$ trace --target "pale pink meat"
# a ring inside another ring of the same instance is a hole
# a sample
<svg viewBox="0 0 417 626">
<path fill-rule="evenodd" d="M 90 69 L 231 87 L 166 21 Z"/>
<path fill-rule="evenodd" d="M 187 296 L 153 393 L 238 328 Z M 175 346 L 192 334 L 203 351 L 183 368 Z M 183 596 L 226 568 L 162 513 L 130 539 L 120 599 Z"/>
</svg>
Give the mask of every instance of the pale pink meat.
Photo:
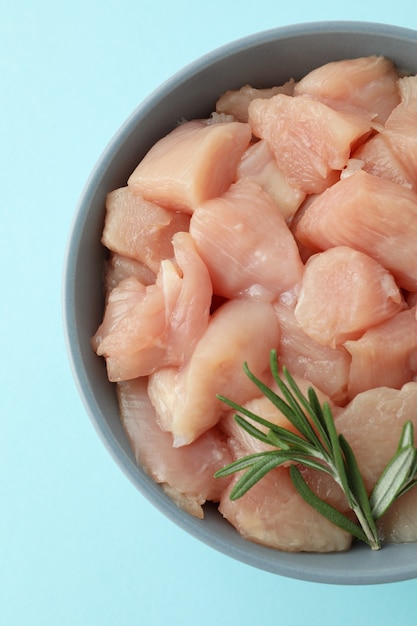
<svg viewBox="0 0 417 626">
<path fill-rule="evenodd" d="M 385 139 L 400 163 L 407 173 L 408 178 L 411 180 L 415 188 L 417 187 L 417 76 L 402 77 L 399 81 L 399 87 L 401 95 L 401 103 L 395 108 L 387 119 L 383 133 Z"/>
<path fill-rule="evenodd" d="M 402 102 L 393 109 L 380 133 L 371 138 L 357 149 L 352 156 L 362 161 L 364 170 L 370 173 L 404 185 L 416 191 L 417 187 L 417 176 L 416 172 L 417 164 L 417 136 L 415 130 L 417 119 L 417 81 L 415 76 L 399 78 L 398 84 Z"/>
<path fill-rule="evenodd" d="M 105 224 L 102 237 L 102 243 L 110 250 L 121 255 L 134 259 L 145 264 L 154 272 L 158 271 L 161 259 L 173 257 L 173 250 L 171 240 L 174 233 L 178 231 L 187 231 L 189 226 L 189 216 L 178 212 L 168 211 L 154 203 L 146 201 L 141 194 L 129 187 L 122 187 L 108 194 L 106 200 L 106 211 Z"/>
<path fill-rule="evenodd" d="M 286 221 L 289 222 L 303 201 L 306 195 L 302 190 L 295 187 L 289 183 L 285 175 L 278 165 L 266 140 L 260 140 L 248 148 L 243 155 L 237 169 L 237 178 L 246 178 L 258 184 L 273 198 Z"/>
<path fill-rule="evenodd" d="M 395 452 L 403 425 L 407 420 L 411 420 L 417 433 L 417 382 L 409 382 L 399 390 L 383 387 L 373 389 L 359 394 L 349 404 L 336 418 L 336 427 L 348 440 L 356 457 L 368 491 L 372 489 L 388 462 Z M 378 523 L 387 542 L 417 541 L 417 492 L 414 488 L 409 494 L 400 498 Z"/>
<path fill-rule="evenodd" d="M 265 302 L 246 300 L 231 300 L 220 306 L 213 315 L 206 331 L 196 346 L 188 363 L 182 368 L 169 367 L 160 369 L 150 376 L 148 390 L 152 403 L 155 407 L 161 428 L 172 433 L 175 447 L 191 443 L 204 432 L 215 425 L 227 409 L 226 405 L 216 398 L 216 394 L 221 394 L 232 398 L 240 404 L 257 395 L 257 388 L 249 380 L 243 370 L 243 362 L 247 361 L 251 369 L 258 377 L 262 377 L 269 369 L 269 351 L 279 344 L 279 328 L 272 305 Z"/>
<path fill-rule="evenodd" d="M 285 467 L 280 467 L 268 473 L 243 496 L 232 502 L 229 497 L 230 491 L 237 479 L 236 476 L 225 490 L 220 500 L 219 511 L 239 532 L 246 539 L 273 548 L 290 552 L 338 552 L 348 550 L 351 544 L 351 535 L 336 526 L 323 517 L 304 501 L 295 489 L 289 476 L 289 470 Z"/>
<path fill-rule="evenodd" d="M 346 341 L 345 346 L 352 358 L 349 376 L 348 391 L 349 399 L 361 392 L 375 387 L 386 386 L 394 388 L 399 388 L 417 375 L 417 331 L 416 308 L 400 312 L 390 319 L 366 331 L 361 338 L 355 341 Z"/>
<path fill-rule="evenodd" d="M 279 302 L 273 305 L 279 323 L 281 333 L 278 356 L 281 367 L 285 365 L 292 374 L 309 381 L 330 398 L 336 404 L 344 404 L 347 399 L 347 391 L 350 361 L 351 357 L 344 347 L 333 348 L 319 344 L 308 336 L 297 321 L 293 309 Z"/>
<path fill-rule="evenodd" d="M 328 345 L 334 348 L 350 339 L 357 339 L 369 328 L 393 316 L 406 306 L 402 295 L 392 275 L 379 263 L 366 254 L 345 246 L 337 246 L 312 256 L 307 261 L 298 299 L 295 309 L 295 317 L 305 332 L 313 339 L 323 345 Z"/>
<path fill-rule="evenodd" d="M 216 428 L 211 429 L 190 445 L 179 448 L 173 448 L 171 435 L 161 430 L 157 422 L 155 412 L 147 393 L 147 377 L 142 378 L 117 383 L 118 396 L 122 423 L 127 435 L 136 460 L 155 481 L 161 484 L 178 505 L 197 517 L 204 518 L 204 512 L 202 506 L 206 501 L 218 501 L 229 480 L 228 478 L 217 479 L 213 476 L 215 472 L 232 461 L 232 457 L 224 438 Z"/>
<path fill-rule="evenodd" d="M 150 149 L 123 186 L 107 195 L 102 242 L 109 252 L 104 275 L 105 312 L 90 344 L 105 361 L 109 380 L 116 383 L 122 424 L 137 462 L 179 507 L 202 520 L 205 501 L 219 502 L 219 512 L 248 540 L 289 552 L 334 552 L 348 550 L 353 538 L 320 515 L 300 497 L 291 482 L 288 465 L 273 470 L 236 502 L 230 501 L 229 494 L 239 475 L 216 480 L 215 471 L 244 455 L 271 449 L 239 427 L 229 406 L 216 396 L 223 395 L 257 414 L 292 431 L 296 430 L 247 377 L 242 364 L 280 394 L 270 371 L 269 354 L 276 348 L 280 368 L 286 366 L 304 393 L 313 385 L 321 402 L 329 402 L 339 432 L 350 441 L 369 492 L 395 450 L 402 426 L 409 418 L 417 428 L 417 130 L 417 76 L 401 76 L 392 61 L 377 55 L 327 63 L 298 81 L 262 90 L 248 85 L 221 95 L 210 118 L 183 122 Z M 387 542 L 417 541 L 417 489 L 402 496 L 377 524 L 382 537 Z M 352 514 L 341 488 L 326 473 L 298 466 L 307 483 L 318 496 L 344 513 Z"/>
<path fill-rule="evenodd" d="M 251 141 L 251 131 L 247 123 L 234 122 L 211 123 L 207 120 L 196 120 L 183 123 L 157 142 L 148 152 L 128 179 L 128 186 L 137 190 L 146 198 L 167 208 L 192 213 L 198 204 L 223 193 L 236 178 L 236 169 L 241 156 Z"/>
<path fill-rule="evenodd" d="M 250 85 L 245 85 L 238 90 L 230 90 L 224 93 L 218 100 L 216 104 L 216 112 L 231 115 L 237 120 L 243 122 L 248 122 L 248 108 L 251 101 L 257 98 L 267 99 L 280 93 L 283 93 L 290 96 L 293 95 L 295 82 L 291 79 L 282 85 L 268 88 L 255 88 Z"/>
<path fill-rule="evenodd" d="M 164 346 L 162 340 L 166 323 L 165 303 L 162 291 L 158 285 L 144 286 L 135 276 L 123 280 L 109 294 L 103 320 L 92 339 L 92 345 L 97 354 L 105 357 L 108 377 L 111 382 L 128 379 L 147 374 L 155 368 L 164 355 Z"/>
<path fill-rule="evenodd" d="M 156 274 L 148 266 L 141 262 L 116 253 L 110 253 L 109 258 L 106 262 L 105 269 L 105 291 L 107 295 L 124 279 L 133 276 L 139 280 L 144 286 L 152 284 L 156 281 Z"/>
<path fill-rule="evenodd" d="M 214 294 L 230 298 L 241 296 L 272 300 L 284 292 L 296 293 L 302 277 L 303 267 L 295 240 L 286 223 L 271 197 L 255 183 L 245 179 L 240 179 L 221 197 L 207 201 L 195 210 L 190 223 L 190 232 L 196 243 L 197 249 L 208 269 L 213 285 Z"/>
<path fill-rule="evenodd" d="M 303 244 L 321 250 L 340 245 L 346 245 L 370 255 L 392 273 L 399 286 L 411 291 L 417 291 L 417 256 L 415 252 L 415 243 L 417 239 L 417 194 L 406 187 L 358 170 L 350 176 L 344 178 L 322 193 L 311 202 L 298 220 L 294 228 L 295 237 Z"/>
<path fill-rule="evenodd" d="M 360 168 L 372 175 L 381 177 L 410 188 L 416 188 L 405 169 L 396 157 L 392 149 L 385 139 L 385 135 L 381 132 L 373 136 L 360 146 L 352 155 L 352 159 L 358 163 Z"/>
<path fill-rule="evenodd" d="M 147 375 L 165 365 L 181 365 L 188 360 L 196 344 L 207 328 L 210 311 L 212 291 L 210 279 L 206 268 L 197 253 L 191 237 L 188 233 L 176 233 L 173 238 L 175 256 L 180 270 L 169 260 L 162 260 L 155 284 L 145 286 L 134 277 L 124 279 L 110 293 L 102 323 L 95 333 L 92 342 L 97 354 L 105 357 L 109 379 L 114 382 Z"/>
<path fill-rule="evenodd" d="M 360 138 L 368 134 L 370 129 L 370 122 L 361 118 L 334 110 L 320 102 L 304 96 L 292 97 L 279 94 L 268 100 L 254 100 L 249 107 L 249 123 L 255 136 L 267 140 L 277 162 L 291 184 L 307 193 L 319 193 L 336 181 L 349 158 L 351 151 Z"/>
<path fill-rule="evenodd" d="M 308 96 L 321 101 L 335 109 L 340 110 L 354 111 L 359 115 L 364 114 L 379 124 L 384 124 L 392 109 L 399 104 L 400 98 L 397 83 L 399 75 L 392 61 L 384 57 L 373 55 L 366 57 L 340 60 L 325 64 L 313 70 L 301 79 L 295 86 L 294 94 Z"/>
</svg>

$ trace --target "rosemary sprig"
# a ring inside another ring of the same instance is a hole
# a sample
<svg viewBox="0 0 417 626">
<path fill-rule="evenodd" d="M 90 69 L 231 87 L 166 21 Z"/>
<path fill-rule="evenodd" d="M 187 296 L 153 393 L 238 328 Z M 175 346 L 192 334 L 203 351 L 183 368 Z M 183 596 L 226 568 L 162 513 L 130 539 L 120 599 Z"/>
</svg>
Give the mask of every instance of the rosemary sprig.
<svg viewBox="0 0 417 626">
<path fill-rule="evenodd" d="M 310 386 L 306 397 L 301 391 L 294 379 L 284 366 L 280 376 L 276 351 L 272 350 L 270 354 L 270 369 L 282 397 L 256 377 L 245 362 L 244 370 L 248 377 L 288 420 L 296 428 L 297 434 L 257 415 L 226 397 L 218 395 L 219 399 L 237 412 L 235 419 L 239 426 L 259 440 L 276 448 L 246 456 L 235 461 L 216 472 L 215 477 L 222 477 L 243 471 L 230 493 L 232 501 L 240 498 L 270 471 L 284 463 L 290 463 L 290 477 L 297 491 L 314 509 L 338 526 L 369 545 L 372 550 L 380 550 L 381 544 L 376 522 L 400 496 L 417 484 L 417 450 L 414 444 L 413 424 L 408 420 L 404 425 L 396 451 L 379 478 L 371 494 L 368 496 L 358 464 L 351 447 L 343 435 L 337 433 L 331 409 L 327 401 L 321 405 L 314 389 Z M 350 508 L 355 514 L 357 523 L 318 497 L 307 484 L 299 470 L 298 464 L 328 473 L 343 490 Z M 262 426 L 265 430 L 258 428 L 255 424 Z"/>
</svg>

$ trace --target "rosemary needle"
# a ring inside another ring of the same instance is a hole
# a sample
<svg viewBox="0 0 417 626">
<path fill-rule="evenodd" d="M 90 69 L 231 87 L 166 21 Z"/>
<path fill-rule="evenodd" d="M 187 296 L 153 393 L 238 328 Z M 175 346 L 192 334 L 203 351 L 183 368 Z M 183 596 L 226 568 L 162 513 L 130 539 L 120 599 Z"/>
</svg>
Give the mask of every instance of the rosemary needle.
<svg viewBox="0 0 417 626">
<path fill-rule="evenodd" d="M 232 500 L 240 498 L 270 471 L 284 463 L 290 463 L 290 476 L 294 486 L 303 499 L 322 515 L 338 526 L 376 550 L 382 548 L 376 522 L 388 509 L 398 497 L 417 484 L 417 450 L 414 444 L 413 424 L 410 420 L 404 424 L 396 452 L 390 460 L 376 483 L 372 493 L 368 496 L 358 464 L 352 449 L 343 435 L 337 433 L 331 409 L 327 401 L 321 405 L 314 389 L 310 387 L 305 396 L 287 369 L 283 367 L 280 376 L 276 351 L 272 350 L 270 354 L 270 369 L 282 397 L 253 374 L 245 362 L 244 369 L 247 376 L 290 422 L 296 428 L 297 433 L 275 424 L 255 414 L 244 407 L 221 395 L 216 396 L 222 401 L 237 412 L 235 419 L 238 425 L 254 437 L 276 449 L 248 455 L 235 461 L 216 472 L 215 477 L 222 477 L 243 471 L 229 495 Z M 307 484 L 299 470 L 298 465 L 312 468 L 329 474 L 343 490 L 350 508 L 355 513 L 357 523 L 318 497 Z"/>
</svg>

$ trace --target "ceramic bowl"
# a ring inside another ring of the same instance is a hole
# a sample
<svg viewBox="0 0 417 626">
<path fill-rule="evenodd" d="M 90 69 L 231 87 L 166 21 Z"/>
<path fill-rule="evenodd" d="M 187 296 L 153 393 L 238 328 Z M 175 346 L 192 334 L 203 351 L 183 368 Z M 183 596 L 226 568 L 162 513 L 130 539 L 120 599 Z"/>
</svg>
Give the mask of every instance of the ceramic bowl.
<svg viewBox="0 0 417 626">
<path fill-rule="evenodd" d="M 228 44 L 201 58 L 176 74 L 140 104 L 110 142 L 88 180 L 76 210 L 69 238 L 64 271 L 64 324 L 69 356 L 77 386 L 87 411 L 99 435 L 117 464 L 144 497 L 181 528 L 213 548 L 245 564 L 280 575 L 302 580 L 338 584 L 371 584 L 391 582 L 417 577 L 417 544 L 389 545 L 375 553 L 365 546 L 356 546 L 346 553 L 334 554 L 290 554 L 267 548 L 244 540 L 220 515 L 215 508 L 207 507 L 204 521 L 195 519 L 177 507 L 135 462 L 120 421 L 114 385 L 107 381 L 104 361 L 95 355 L 90 344 L 90 338 L 100 323 L 103 311 L 101 279 L 105 251 L 100 242 L 104 218 L 104 202 L 107 192 L 126 184 L 127 179 L 141 158 L 156 140 L 171 130 L 181 118 L 197 118 L 209 115 L 218 96 L 225 91 L 248 83 L 259 87 L 282 83 L 291 77 L 300 78 L 315 67 L 330 61 L 373 54 L 384 55 L 392 59 L 398 67 L 417 73 L 417 33 L 407 29 L 382 24 L 355 22 L 320 22 L 281 27 L 252 35 Z"/>
</svg>

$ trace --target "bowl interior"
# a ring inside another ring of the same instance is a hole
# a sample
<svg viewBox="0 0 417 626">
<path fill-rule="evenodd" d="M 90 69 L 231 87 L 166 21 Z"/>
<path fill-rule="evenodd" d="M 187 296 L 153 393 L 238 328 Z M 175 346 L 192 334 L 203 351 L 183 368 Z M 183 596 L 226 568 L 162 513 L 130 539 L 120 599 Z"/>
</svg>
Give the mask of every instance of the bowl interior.
<svg viewBox="0 0 417 626">
<path fill-rule="evenodd" d="M 90 339 L 102 319 L 103 303 L 101 283 L 105 251 L 100 242 L 104 219 L 104 199 L 109 191 L 126 184 L 128 177 L 142 157 L 155 141 L 168 132 L 183 118 L 190 119 L 209 115 L 219 95 L 223 92 L 249 83 L 259 88 L 282 83 L 292 77 L 298 79 L 315 67 L 332 60 L 378 54 L 391 58 L 400 68 L 417 74 L 417 32 L 385 25 L 356 22 L 325 22 L 284 27 L 256 34 L 223 47 L 191 64 L 165 83 L 137 108 L 110 143 L 98 162 L 83 191 L 72 225 L 64 268 L 64 324 L 69 356 L 77 386 L 87 411 L 99 435 L 118 465 L 141 492 L 164 514 L 190 534 L 223 553 L 245 563 L 277 574 L 310 581 L 340 584 L 370 584 L 392 582 L 417 577 L 417 544 L 390 545 L 375 554 L 365 546 L 358 546 L 343 554 L 288 554 L 247 542 L 219 515 L 214 506 L 207 506 L 204 521 L 198 520 L 181 511 L 136 464 L 120 422 L 114 386 L 108 382 L 104 362 L 91 350 Z"/>
</svg>

